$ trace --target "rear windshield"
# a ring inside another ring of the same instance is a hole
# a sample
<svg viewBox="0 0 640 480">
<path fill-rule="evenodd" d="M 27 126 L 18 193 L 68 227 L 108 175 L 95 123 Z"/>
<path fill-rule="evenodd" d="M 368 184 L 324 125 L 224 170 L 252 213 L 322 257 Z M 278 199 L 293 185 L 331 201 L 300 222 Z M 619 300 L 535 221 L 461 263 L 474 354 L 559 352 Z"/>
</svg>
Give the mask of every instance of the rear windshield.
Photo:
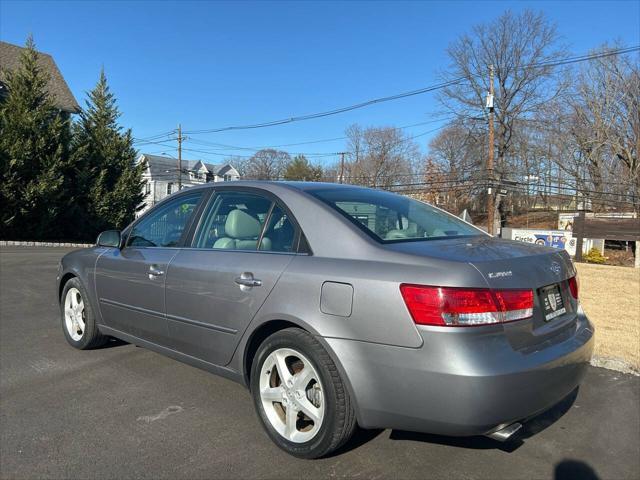
<svg viewBox="0 0 640 480">
<path fill-rule="evenodd" d="M 383 243 L 389 243 L 447 238 L 454 237 L 484 235 L 481 231 L 452 215 L 417 200 L 390 192 L 360 188 L 328 188 L 308 191 L 308 193 L 335 209 L 375 239 Z"/>
</svg>

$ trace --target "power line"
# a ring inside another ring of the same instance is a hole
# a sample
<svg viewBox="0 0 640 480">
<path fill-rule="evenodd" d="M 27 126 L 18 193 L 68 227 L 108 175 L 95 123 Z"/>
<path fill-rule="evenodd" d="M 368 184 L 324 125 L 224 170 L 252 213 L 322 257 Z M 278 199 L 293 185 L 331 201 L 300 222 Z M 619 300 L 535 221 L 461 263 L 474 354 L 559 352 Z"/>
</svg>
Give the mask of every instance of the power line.
<svg viewBox="0 0 640 480">
<path fill-rule="evenodd" d="M 140 138 L 134 138 L 134 143 L 143 142 L 150 140 L 156 140 L 176 133 L 176 130 L 170 130 L 165 132 L 154 135 L 148 137 Z"/>
<path fill-rule="evenodd" d="M 213 146 L 225 147 L 219 150 L 229 150 L 233 149 L 242 150 L 251 150 L 258 151 L 264 149 L 273 149 L 287 147 L 330 142 L 348 139 L 348 136 L 341 136 L 339 137 L 335 137 L 302 142 L 291 143 L 287 144 L 261 146 L 245 147 L 224 144 L 213 142 L 208 142 L 201 140 L 190 140 L 194 143 Z M 411 124 L 398 127 L 391 127 L 397 129 L 402 130 L 419 126 L 440 122 L 447 122 L 461 116 L 459 115 L 450 115 L 445 117 L 435 119 L 428 121 Z"/>
<path fill-rule="evenodd" d="M 393 147 L 405 143 L 432 133 L 446 127 L 449 124 L 445 124 L 409 137 L 400 139 L 394 142 L 389 142 L 386 147 Z M 224 153 L 222 153 L 218 150 L 205 150 L 182 147 L 182 150 L 196 153 L 226 157 L 247 158 L 252 158 L 254 155 L 239 155 Z M 331 157 L 341 155 L 342 152 L 286 152 L 290 155 L 293 156 L 301 155 L 312 158 Z M 153 141 L 149 141 L 148 144 L 163 146 L 169 148 L 174 149 L 176 148 L 163 142 Z M 187 140 L 197 144 L 199 142 L 189 139 Z M 253 148 L 245 147 L 246 149 L 254 151 Z M 261 150 L 255 150 L 257 152 Z"/>
<path fill-rule="evenodd" d="M 276 120 L 253 124 L 229 126 L 217 128 L 187 131 L 184 134 L 195 134 L 216 133 L 233 130 L 242 130 L 262 128 L 319 118 L 330 116 L 366 107 L 372 105 L 423 94 L 458 84 L 467 80 L 467 77 L 463 76 L 433 85 L 418 89 L 393 95 L 377 98 L 327 111 L 304 115 L 297 116 Z M 615 55 L 634 52 L 640 50 L 640 46 L 635 46 L 609 50 L 604 52 L 580 55 L 556 61 L 539 62 L 539 63 L 521 66 L 519 69 L 528 69 L 552 67 L 585 61 Z M 472 74 L 474 78 L 482 74 Z"/>
<path fill-rule="evenodd" d="M 463 76 L 450 81 L 412 91 L 371 100 L 325 112 L 295 117 L 258 124 L 239 126 L 233 126 L 207 130 L 197 130 L 186 132 L 191 134 L 212 133 L 230 130 L 260 128 L 294 122 L 323 117 L 361 108 L 374 104 L 395 100 L 424 93 L 460 83 L 464 80 Z M 536 64 L 520 67 L 521 69 L 532 68 L 553 67 L 633 52 L 640 50 L 640 46 L 628 47 L 608 50 L 598 53 L 580 55 L 556 61 L 540 62 Z M 265 147 L 244 147 L 214 143 L 210 146 L 220 146 L 219 150 L 241 150 L 258 151 L 264 148 L 278 148 L 290 146 L 337 141 L 346 139 L 346 136 Z M 176 130 L 170 130 L 148 137 L 134 140 L 138 145 L 158 144 L 155 140 L 174 134 Z M 228 156 L 212 151 L 188 149 L 197 153 L 220 156 Z M 292 155 L 323 156 L 333 156 L 339 153 L 321 154 L 299 152 Z M 403 129 L 434 122 L 434 121 L 399 127 Z M 205 141 L 192 140 L 193 142 L 208 145 Z M 456 116 L 449 118 L 435 121 L 448 121 Z M 241 155 L 233 155 L 237 157 L 248 158 Z M 423 134 L 406 139 L 417 138 Z M 162 141 L 169 141 L 174 139 L 168 138 Z"/>
<path fill-rule="evenodd" d="M 189 131 L 184 133 L 191 134 L 218 133 L 223 131 L 252 129 L 261 128 L 285 124 L 325 117 L 354 110 L 375 104 L 382 103 L 422 94 L 457 84 L 465 80 L 464 76 L 460 78 L 415 90 L 389 96 L 374 99 L 328 111 L 305 115 L 297 116 L 293 116 L 289 118 L 260 123 L 254 124 L 224 127 L 211 129 L 195 130 Z"/>
<path fill-rule="evenodd" d="M 182 150 L 192 152 L 229 158 L 231 157 L 240 158 L 252 158 L 254 155 L 234 155 L 226 153 L 221 153 L 218 151 L 214 151 L 197 149 L 182 147 Z M 304 155 L 310 157 L 323 157 L 336 156 L 340 153 L 336 152 L 316 153 L 312 153 L 300 152 L 292 153 L 286 152 L 290 155 Z M 154 145 L 163 146 L 173 150 L 177 149 L 173 145 L 169 145 L 165 143 L 159 142 L 149 142 Z"/>
<path fill-rule="evenodd" d="M 449 124 L 445 124 L 438 127 L 422 132 L 418 134 L 397 140 L 397 141 L 386 144 L 388 146 L 393 146 L 408 142 L 417 138 L 419 138 L 429 134 L 446 127 Z M 320 156 L 328 155 L 324 152 L 287 152 L 291 155 Z M 251 147 L 237 147 L 229 146 L 229 150 L 240 149 L 253 151 L 257 152 L 270 147 L 257 148 Z M 199 144 L 201 143 L 208 144 L 195 140 L 189 140 L 193 143 Z M 330 155 L 339 155 L 341 152 L 327 154 Z M 224 150 L 222 147 L 221 149 L 215 149 L 209 152 Z M 343 139 L 349 138 L 345 136 Z"/>
</svg>

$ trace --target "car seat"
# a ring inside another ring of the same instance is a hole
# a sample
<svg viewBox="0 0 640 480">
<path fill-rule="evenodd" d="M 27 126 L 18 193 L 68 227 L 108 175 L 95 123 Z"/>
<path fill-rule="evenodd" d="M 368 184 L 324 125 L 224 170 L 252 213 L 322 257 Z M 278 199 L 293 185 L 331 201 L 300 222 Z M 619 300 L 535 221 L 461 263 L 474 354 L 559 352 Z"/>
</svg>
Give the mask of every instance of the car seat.
<svg viewBox="0 0 640 480">
<path fill-rule="evenodd" d="M 229 213 L 225 222 L 225 236 L 220 238 L 214 243 L 213 248 L 218 249 L 251 250 L 256 249 L 256 244 L 262 230 L 262 226 L 258 219 L 239 209 L 235 209 Z M 259 250 L 271 250 L 271 239 L 264 237 Z"/>
</svg>

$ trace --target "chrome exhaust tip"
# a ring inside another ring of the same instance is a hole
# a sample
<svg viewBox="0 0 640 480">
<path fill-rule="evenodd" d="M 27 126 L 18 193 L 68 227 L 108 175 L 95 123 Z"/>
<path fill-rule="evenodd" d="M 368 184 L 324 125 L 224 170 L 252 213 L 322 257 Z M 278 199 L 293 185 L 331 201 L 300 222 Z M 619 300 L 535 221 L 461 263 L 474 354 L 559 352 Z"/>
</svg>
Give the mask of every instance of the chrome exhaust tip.
<svg viewBox="0 0 640 480">
<path fill-rule="evenodd" d="M 520 423 L 516 422 L 500 428 L 486 435 L 488 437 L 501 442 L 506 442 L 524 426 Z"/>
</svg>

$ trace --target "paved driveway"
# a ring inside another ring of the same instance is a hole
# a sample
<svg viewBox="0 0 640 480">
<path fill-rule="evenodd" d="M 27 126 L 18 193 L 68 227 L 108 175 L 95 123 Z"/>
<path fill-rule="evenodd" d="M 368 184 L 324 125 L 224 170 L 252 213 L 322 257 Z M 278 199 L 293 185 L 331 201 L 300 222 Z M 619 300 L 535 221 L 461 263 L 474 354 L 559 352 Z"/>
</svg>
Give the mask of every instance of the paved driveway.
<svg viewBox="0 0 640 480">
<path fill-rule="evenodd" d="M 283 453 L 270 442 L 259 426 L 247 391 L 239 385 L 135 346 L 114 342 L 113 346 L 93 351 L 77 351 L 67 345 L 60 330 L 54 284 L 57 262 L 66 250 L 53 248 L 0 248 L 0 477 L 5 478 L 321 478 L 449 478 L 640 479 L 640 378 L 592 367 L 580 391 L 550 412 L 528 424 L 522 443 L 502 445 L 485 438 L 455 439 L 395 431 L 362 432 L 336 456 L 315 461 L 298 460 Z"/>
</svg>

